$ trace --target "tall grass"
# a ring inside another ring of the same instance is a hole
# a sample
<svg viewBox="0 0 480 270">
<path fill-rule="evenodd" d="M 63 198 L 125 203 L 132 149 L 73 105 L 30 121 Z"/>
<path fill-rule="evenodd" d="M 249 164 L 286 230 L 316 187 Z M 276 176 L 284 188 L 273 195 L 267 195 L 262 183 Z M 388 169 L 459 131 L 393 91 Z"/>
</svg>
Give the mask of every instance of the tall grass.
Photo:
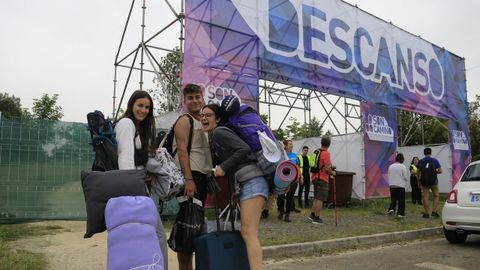
<svg viewBox="0 0 480 270">
<path fill-rule="evenodd" d="M 27 237 L 36 236 L 55 233 L 64 229 L 59 226 L 39 226 L 27 224 L 0 224 L 0 270 L 23 269 L 29 270 L 46 269 L 47 265 L 45 256 L 40 253 L 34 253 L 22 250 L 12 249 L 8 244 L 8 242 Z"/>
</svg>

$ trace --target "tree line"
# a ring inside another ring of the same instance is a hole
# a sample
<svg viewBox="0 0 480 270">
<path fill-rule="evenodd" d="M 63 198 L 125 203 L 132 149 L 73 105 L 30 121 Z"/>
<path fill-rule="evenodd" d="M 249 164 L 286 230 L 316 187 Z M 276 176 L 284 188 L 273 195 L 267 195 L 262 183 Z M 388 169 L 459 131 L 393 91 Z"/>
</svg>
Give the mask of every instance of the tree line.
<svg viewBox="0 0 480 270">
<path fill-rule="evenodd" d="M 31 112 L 26 108 L 22 106 L 20 98 L 10 94 L 6 92 L 0 92 L 0 111 L 3 117 L 9 118 L 28 119 L 55 120 L 60 120 L 63 116 L 63 110 L 61 106 L 57 105 L 59 95 L 55 94 L 49 95 L 44 93 L 40 98 L 35 98 L 32 106 Z"/>
</svg>

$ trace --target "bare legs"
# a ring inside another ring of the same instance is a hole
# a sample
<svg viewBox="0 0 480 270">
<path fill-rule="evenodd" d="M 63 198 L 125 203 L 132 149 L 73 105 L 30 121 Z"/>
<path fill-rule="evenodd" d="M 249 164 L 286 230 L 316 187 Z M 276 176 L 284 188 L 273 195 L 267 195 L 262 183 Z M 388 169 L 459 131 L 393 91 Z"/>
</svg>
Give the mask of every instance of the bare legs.
<svg viewBox="0 0 480 270">
<path fill-rule="evenodd" d="M 246 244 L 249 263 L 251 270 L 256 270 L 262 268 L 262 251 L 259 239 L 258 238 L 257 233 L 259 225 L 261 212 L 266 198 L 259 196 L 253 198 L 245 200 L 240 203 L 241 227 L 241 234 Z"/>
</svg>

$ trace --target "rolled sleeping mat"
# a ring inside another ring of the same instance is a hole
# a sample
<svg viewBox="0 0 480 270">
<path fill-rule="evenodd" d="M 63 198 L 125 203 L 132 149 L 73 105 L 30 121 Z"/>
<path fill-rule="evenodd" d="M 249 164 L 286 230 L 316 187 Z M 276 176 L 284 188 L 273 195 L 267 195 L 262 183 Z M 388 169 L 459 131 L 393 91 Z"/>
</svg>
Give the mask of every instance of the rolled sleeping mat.
<svg viewBox="0 0 480 270">
<path fill-rule="evenodd" d="M 105 219 L 108 235 L 107 269 L 156 269 L 154 270 L 164 269 L 163 257 L 157 236 L 156 229 L 159 220 L 157 209 L 151 198 L 143 196 L 123 196 L 109 199 L 105 211 Z"/>
<path fill-rule="evenodd" d="M 275 192 L 278 194 L 284 194 L 292 182 L 294 182 L 297 178 L 299 174 L 299 169 L 297 165 L 295 164 L 290 160 L 286 160 L 281 162 L 280 162 L 278 166 L 277 167 L 274 180 L 275 186 Z"/>
</svg>

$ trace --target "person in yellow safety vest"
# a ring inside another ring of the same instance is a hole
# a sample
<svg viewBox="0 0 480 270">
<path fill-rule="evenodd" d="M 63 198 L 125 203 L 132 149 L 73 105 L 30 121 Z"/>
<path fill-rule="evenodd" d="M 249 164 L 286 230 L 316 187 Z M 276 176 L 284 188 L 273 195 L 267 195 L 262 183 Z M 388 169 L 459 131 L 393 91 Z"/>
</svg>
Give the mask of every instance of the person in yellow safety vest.
<svg viewBox="0 0 480 270">
<path fill-rule="evenodd" d="M 418 169 L 417 167 L 419 159 L 416 155 L 415 157 L 412 158 L 411 164 L 409 169 L 411 174 L 410 179 L 410 183 L 412 190 L 411 195 L 413 204 L 417 204 L 422 205 L 422 191 L 420 186 L 419 186 L 417 177 Z"/>
<path fill-rule="evenodd" d="M 309 148 L 308 146 L 304 146 L 303 145 L 301 154 L 297 155 L 300 162 L 299 167 L 300 167 L 300 171 L 303 177 L 303 184 L 299 184 L 298 195 L 298 203 L 299 207 L 303 208 L 307 208 L 309 207 L 309 203 L 310 181 L 310 167 L 311 159 L 308 155 Z M 304 198 L 304 204 L 302 204 L 302 194 Z"/>
</svg>

